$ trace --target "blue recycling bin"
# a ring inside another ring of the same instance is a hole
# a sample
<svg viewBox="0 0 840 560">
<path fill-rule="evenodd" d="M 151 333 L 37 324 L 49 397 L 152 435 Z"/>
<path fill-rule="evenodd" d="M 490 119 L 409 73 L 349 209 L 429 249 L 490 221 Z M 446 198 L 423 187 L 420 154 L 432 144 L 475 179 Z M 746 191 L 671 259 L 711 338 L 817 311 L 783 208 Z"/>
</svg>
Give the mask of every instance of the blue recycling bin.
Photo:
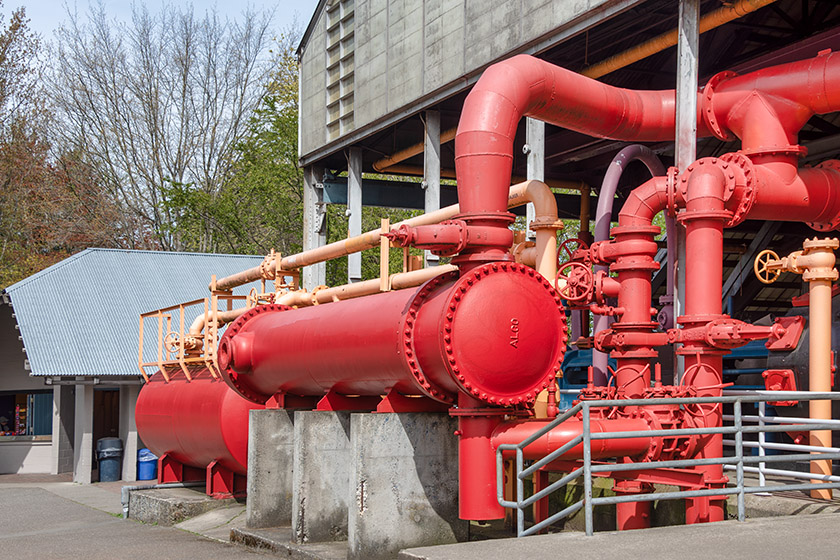
<svg viewBox="0 0 840 560">
<path fill-rule="evenodd" d="M 99 465 L 99 482 L 111 482 L 121 480 L 121 468 L 123 448 L 122 441 L 118 438 L 102 438 L 97 441 L 97 458 Z"/>
<path fill-rule="evenodd" d="M 143 448 L 138 451 L 137 475 L 138 480 L 153 480 L 157 478 L 157 461 L 158 457 L 147 448 Z"/>
</svg>

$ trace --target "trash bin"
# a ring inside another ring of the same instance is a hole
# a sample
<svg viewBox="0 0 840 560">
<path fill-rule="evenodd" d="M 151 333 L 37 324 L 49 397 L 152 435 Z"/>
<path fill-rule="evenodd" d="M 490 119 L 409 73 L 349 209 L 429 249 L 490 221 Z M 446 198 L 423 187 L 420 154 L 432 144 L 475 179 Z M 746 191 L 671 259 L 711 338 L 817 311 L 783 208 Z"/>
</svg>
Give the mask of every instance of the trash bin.
<svg viewBox="0 0 840 560">
<path fill-rule="evenodd" d="M 122 441 L 118 438 L 103 438 L 98 440 L 96 448 L 99 467 L 99 482 L 109 482 L 121 480 L 121 467 L 123 448 Z"/>
<path fill-rule="evenodd" d="M 147 448 L 138 449 L 138 457 L 137 476 L 138 480 L 152 480 L 157 478 L 157 461 L 158 457 Z"/>
</svg>

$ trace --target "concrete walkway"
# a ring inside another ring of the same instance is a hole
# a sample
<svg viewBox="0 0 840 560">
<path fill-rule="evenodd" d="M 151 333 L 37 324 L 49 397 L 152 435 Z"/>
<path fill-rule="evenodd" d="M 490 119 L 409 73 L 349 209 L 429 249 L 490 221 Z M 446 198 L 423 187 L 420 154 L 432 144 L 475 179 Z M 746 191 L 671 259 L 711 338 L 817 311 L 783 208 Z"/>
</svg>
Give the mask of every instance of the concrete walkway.
<svg viewBox="0 0 840 560">
<path fill-rule="evenodd" d="M 0 547 L 4 558 L 29 559 L 65 559 L 69 558 L 106 559 L 133 559 L 147 557 L 174 559 L 221 558 L 233 560 L 266 557 L 264 553 L 229 544 L 230 528 L 244 526 L 244 506 L 239 505 L 216 510 L 181 523 L 176 528 L 155 526 L 121 518 L 120 490 L 124 482 L 85 485 L 75 484 L 59 477 L 4 475 L 0 477 Z"/>
<path fill-rule="evenodd" d="M 123 482 L 79 485 L 59 477 L 0 475 L 0 548 L 4 558 L 49 560 L 70 558 L 107 559 L 133 559 L 147 557 L 172 559 L 219 558 L 230 560 L 271 557 L 271 553 L 229 544 L 232 528 L 240 532 L 244 525 L 244 506 L 239 505 L 218 509 L 180 523 L 175 527 L 163 527 L 121 519 L 120 490 Z M 776 517 L 748 519 L 745 523 L 730 521 L 709 525 L 677 526 L 625 532 L 598 532 L 592 538 L 576 533 L 561 533 L 517 539 L 500 539 L 405 550 L 400 555 L 400 560 L 459 560 L 477 558 L 484 560 L 508 560 L 526 558 L 530 560 L 640 558 L 647 560 L 708 560 L 798 558 L 838 558 L 834 534 L 840 519 L 840 513 L 823 513 L 840 509 L 837 504 L 755 496 L 748 498 L 748 509 Z M 279 555 L 289 558 L 335 558 L 343 556 L 311 545 L 306 550 L 276 549 Z M 275 536 L 278 541 L 289 542 L 290 534 L 283 533 Z"/>
<path fill-rule="evenodd" d="M 518 539 L 503 539 L 410 549 L 400 553 L 399 560 L 460 560 L 476 558 L 483 560 L 510 560 L 524 558 L 531 560 L 603 560 L 620 558 L 654 560 L 745 560 L 794 559 L 801 558 L 822 559 L 837 558 L 839 554 L 836 539 L 836 532 L 840 517 L 836 514 L 813 514 L 799 516 L 750 519 L 745 522 L 729 521 L 713 524 L 665 527 L 636 531 L 595 533 L 591 538 L 579 533 L 562 533 Z"/>
</svg>

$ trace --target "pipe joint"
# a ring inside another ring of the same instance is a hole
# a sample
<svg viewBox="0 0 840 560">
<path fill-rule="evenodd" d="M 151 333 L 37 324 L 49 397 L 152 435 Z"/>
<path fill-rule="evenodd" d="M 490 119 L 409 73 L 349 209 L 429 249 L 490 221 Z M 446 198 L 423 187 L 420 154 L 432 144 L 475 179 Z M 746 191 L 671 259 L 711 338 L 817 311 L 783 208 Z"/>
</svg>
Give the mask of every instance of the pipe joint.
<svg viewBox="0 0 840 560">
<path fill-rule="evenodd" d="M 724 220 L 724 227 L 734 227 L 745 219 L 755 203 L 756 191 L 754 166 L 750 159 L 740 152 L 733 152 L 717 158 L 703 158 L 695 162 L 686 169 L 676 181 L 673 194 L 669 194 L 669 205 L 684 206 L 685 210 L 677 217 L 683 223 L 701 219 Z"/>
<path fill-rule="evenodd" d="M 513 232 L 506 228 L 484 225 L 468 225 L 466 221 L 461 219 L 445 221 L 435 225 L 411 226 L 404 224 L 392 231 L 383 235 L 391 240 L 397 247 L 412 247 L 428 250 L 440 256 L 452 256 L 460 253 L 469 247 L 482 248 L 509 248 L 513 241 Z"/>
</svg>

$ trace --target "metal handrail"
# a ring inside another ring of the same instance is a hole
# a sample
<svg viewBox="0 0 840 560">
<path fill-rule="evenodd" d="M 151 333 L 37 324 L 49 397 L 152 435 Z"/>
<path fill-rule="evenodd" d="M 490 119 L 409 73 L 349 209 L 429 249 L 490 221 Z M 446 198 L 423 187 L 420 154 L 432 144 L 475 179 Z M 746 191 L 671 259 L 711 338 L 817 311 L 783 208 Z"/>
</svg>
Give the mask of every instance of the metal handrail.
<svg viewBox="0 0 840 560">
<path fill-rule="evenodd" d="M 592 400 L 580 402 L 518 444 L 503 444 L 496 449 L 497 497 L 500 506 L 517 510 L 517 536 L 521 537 L 533 534 L 564 518 L 584 509 L 586 535 L 593 535 L 593 507 L 598 505 L 730 495 L 737 495 L 739 522 L 745 519 L 745 495 L 750 493 L 840 488 L 840 477 L 802 474 L 801 478 L 828 481 L 821 483 L 793 484 L 767 486 L 764 473 L 773 474 L 792 472 L 765 468 L 765 463 L 840 459 L 840 449 L 802 446 L 800 450 L 812 452 L 789 455 L 766 456 L 764 448 L 773 448 L 763 439 L 766 432 L 805 431 L 837 428 L 840 421 L 791 418 L 787 421 L 765 416 L 766 401 L 794 398 L 801 401 L 822 400 L 840 400 L 840 393 L 819 393 L 792 391 L 761 392 L 714 397 Z M 687 435 L 692 434 L 734 434 L 734 440 L 724 440 L 735 447 L 735 454 L 727 457 L 592 465 L 591 441 L 595 440 Z M 591 433 L 591 409 L 619 406 L 642 406 L 658 404 L 682 405 L 708 403 L 732 404 L 734 414 L 725 416 L 733 421 L 733 425 L 710 428 L 681 428 L 619 432 Z M 596 497 L 592 496 L 592 473 L 621 472 L 659 468 L 685 468 L 716 464 L 737 472 L 735 487 L 697 490 Z M 581 476 L 584 483 L 584 495 L 582 499 L 526 529 L 524 517 L 525 509 Z M 528 497 L 524 498 L 524 480 L 580 443 L 583 447 L 583 465 Z M 583 433 L 525 468 L 524 449 L 578 413 L 582 415 Z M 504 455 L 505 451 L 515 451 L 516 500 L 504 500 Z M 760 486 L 745 487 L 744 472 L 757 472 L 760 476 Z M 758 403 L 759 416 L 742 414 L 742 403 Z M 744 456 L 744 447 L 759 447 L 759 457 Z M 760 442 L 744 442 L 744 433 L 758 433 Z M 758 422 L 758 426 L 745 426 L 743 421 Z"/>
</svg>

